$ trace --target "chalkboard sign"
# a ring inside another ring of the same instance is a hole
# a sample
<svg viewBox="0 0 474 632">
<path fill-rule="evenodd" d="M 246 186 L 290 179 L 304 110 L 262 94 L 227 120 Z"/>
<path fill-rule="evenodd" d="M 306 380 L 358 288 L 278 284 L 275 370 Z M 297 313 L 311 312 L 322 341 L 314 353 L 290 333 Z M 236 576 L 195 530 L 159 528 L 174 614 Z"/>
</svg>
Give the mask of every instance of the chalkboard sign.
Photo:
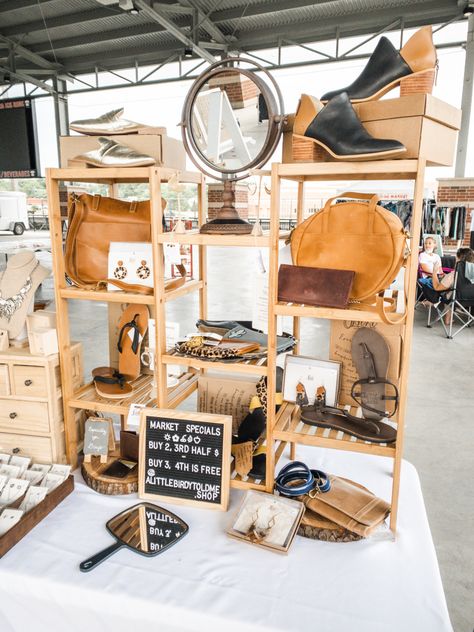
<svg viewBox="0 0 474 632">
<path fill-rule="evenodd" d="M 110 418 L 102 418 L 90 417 L 85 423 L 84 445 L 83 449 L 85 462 L 91 462 L 91 456 L 100 456 L 101 462 L 106 462 L 109 450 L 113 450 L 115 446 L 112 421 Z"/>
<path fill-rule="evenodd" d="M 160 499 L 180 504 L 188 504 L 208 508 L 227 510 L 230 482 L 230 458 L 232 417 L 164 409 L 146 408 L 141 411 L 139 461 L 139 497 L 152 500 Z"/>
</svg>

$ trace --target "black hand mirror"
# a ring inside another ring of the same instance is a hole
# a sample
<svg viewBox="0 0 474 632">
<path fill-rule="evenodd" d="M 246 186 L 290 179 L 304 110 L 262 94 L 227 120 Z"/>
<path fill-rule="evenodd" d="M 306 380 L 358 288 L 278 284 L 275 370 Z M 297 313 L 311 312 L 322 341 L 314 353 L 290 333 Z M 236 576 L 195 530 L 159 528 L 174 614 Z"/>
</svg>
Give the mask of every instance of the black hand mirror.
<svg viewBox="0 0 474 632">
<path fill-rule="evenodd" d="M 154 556 L 160 554 L 173 545 L 188 532 L 188 525 L 176 515 L 160 507 L 150 503 L 141 503 L 126 510 L 109 520 L 106 525 L 107 529 L 116 540 L 114 544 L 99 552 L 80 564 L 80 570 L 87 573 L 120 549 L 125 547 L 146 556 Z"/>
<path fill-rule="evenodd" d="M 186 98 L 182 116 L 182 128 L 183 142 L 190 158 L 201 171 L 210 177 L 224 181 L 223 207 L 218 211 L 216 218 L 201 227 L 200 233 L 241 234 L 250 233 L 253 226 L 240 218 L 235 208 L 235 182 L 249 176 L 251 170 L 259 168 L 269 160 L 280 139 L 284 119 L 282 95 L 273 77 L 261 66 L 252 60 L 241 58 L 229 58 L 212 65 L 196 79 Z"/>
</svg>

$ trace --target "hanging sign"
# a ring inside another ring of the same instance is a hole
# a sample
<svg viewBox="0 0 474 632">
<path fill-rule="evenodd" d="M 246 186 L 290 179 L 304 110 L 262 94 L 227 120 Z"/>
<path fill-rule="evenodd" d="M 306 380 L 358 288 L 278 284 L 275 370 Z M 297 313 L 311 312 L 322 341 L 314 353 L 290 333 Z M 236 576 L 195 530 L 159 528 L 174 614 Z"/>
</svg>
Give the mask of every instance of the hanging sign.
<svg viewBox="0 0 474 632">
<path fill-rule="evenodd" d="M 230 482 L 230 461 L 232 417 L 167 409 L 146 408 L 141 411 L 139 466 L 139 497 L 151 500 L 160 500 L 209 508 L 227 510 Z"/>
</svg>

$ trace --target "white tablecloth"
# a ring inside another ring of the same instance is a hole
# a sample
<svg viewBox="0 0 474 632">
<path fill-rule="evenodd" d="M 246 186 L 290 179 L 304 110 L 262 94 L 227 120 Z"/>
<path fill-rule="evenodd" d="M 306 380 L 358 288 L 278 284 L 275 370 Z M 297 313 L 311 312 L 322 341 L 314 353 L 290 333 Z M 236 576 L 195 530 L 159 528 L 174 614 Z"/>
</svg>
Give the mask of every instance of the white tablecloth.
<svg viewBox="0 0 474 632">
<path fill-rule="evenodd" d="M 241 492 L 232 491 L 230 512 L 225 513 L 168 505 L 190 525 L 189 534 L 174 547 L 157 557 L 147 558 L 127 550 L 121 550 L 87 575 L 79 571 L 78 564 L 113 541 L 104 526 L 108 519 L 136 502 L 136 497 L 104 497 L 87 488 L 79 475 L 74 493 L 69 497 L 0 561 L 0 632 L 76 632 L 142 632 L 215 631 L 224 632 L 290 631 L 321 632 L 437 632 L 452 631 L 417 474 L 412 465 L 403 462 L 398 534 L 396 540 L 363 541 L 352 543 L 325 543 L 297 537 L 288 555 L 278 554 L 231 539 L 224 533 L 241 498 Z M 297 456 L 314 467 L 354 479 L 384 498 L 390 498 L 390 461 L 385 458 L 300 447 Z"/>
</svg>

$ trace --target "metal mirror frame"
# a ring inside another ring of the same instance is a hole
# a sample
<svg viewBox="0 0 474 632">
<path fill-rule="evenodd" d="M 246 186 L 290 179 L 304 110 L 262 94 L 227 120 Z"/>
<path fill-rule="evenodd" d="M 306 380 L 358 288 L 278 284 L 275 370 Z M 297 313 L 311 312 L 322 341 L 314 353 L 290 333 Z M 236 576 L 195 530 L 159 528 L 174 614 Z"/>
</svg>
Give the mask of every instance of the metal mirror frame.
<svg viewBox="0 0 474 632">
<path fill-rule="evenodd" d="M 230 57 L 213 64 L 197 78 L 189 91 L 184 103 L 181 123 L 183 144 L 188 155 L 196 167 L 202 172 L 213 179 L 238 181 L 249 177 L 251 169 L 258 169 L 267 162 L 277 147 L 282 131 L 284 120 L 284 107 L 283 98 L 278 85 L 273 77 L 264 67 L 250 59 L 239 57 Z M 250 162 L 239 169 L 220 169 L 206 158 L 201 151 L 193 134 L 192 117 L 192 112 L 195 101 L 202 87 L 212 78 L 223 72 L 230 71 L 244 75 L 256 84 L 264 98 L 267 107 L 269 124 L 264 144 L 258 155 Z M 270 82 L 274 90 L 274 94 L 266 82 L 255 73 L 260 70 Z M 253 65 L 257 70 L 243 68 L 230 65 L 244 63 Z"/>
</svg>

